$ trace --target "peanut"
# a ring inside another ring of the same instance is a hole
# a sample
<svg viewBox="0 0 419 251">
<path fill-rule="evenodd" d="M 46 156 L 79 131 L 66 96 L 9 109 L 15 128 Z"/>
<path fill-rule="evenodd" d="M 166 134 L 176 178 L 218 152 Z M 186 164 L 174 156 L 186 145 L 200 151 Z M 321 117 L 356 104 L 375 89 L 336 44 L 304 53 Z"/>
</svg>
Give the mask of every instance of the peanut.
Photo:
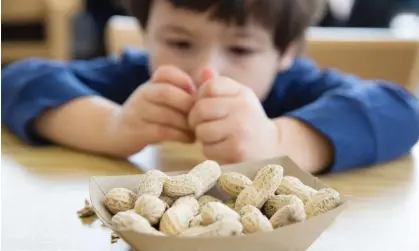
<svg viewBox="0 0 419 251">
<path fill-rule="evenodd" d="M 240 216 L 241 214 L 240 222 L 242 223 L 244 230 L 242 231 L 246 234 L 250 234 L 252 233 L 263 232 L 272 231 L 273 227 L 271 223 L 268 218 L 264 215 L 262 213 L 259 209 L 251 205 L 248 205 L 243 207 L 240 211 Z"/>
<path fill-rule="evenodd" d="M 321 189 L 312 197 L 308 200 L 305 206 L 305 210 L 307 214 L 308 218 L 320 215 L 340 205 L 340 196 L 338 192 L 331 188 L 324 188 L 326 189 Z"/>
<path fill-rule="evenodd" d="M 127 189 L 123 188 L 114 188 L 106 194 L 104 201 L 104 203 L 106 207 L 112 214 L 116 214 L 116 213 L 129 210 L 134 208 L 135 203 L 136 199 L 136 194 L 133 192 Z"/>
<path fill-rule="evenodd" d="M 309 198 L 313 196 L 317 191 L 309 186 L 306 185 L 301 182 L 298 178 L 291 176 L 285 176 L 283 179 L 281 184 L 276 191 L 276 194 L 289 195 L 294 195 L 298 196 L 305 204 L 307 202 Z"/>
<path fill-rule="evenodd" d="M 256 189 L 256 188 L 252 186 L 250 187 L 246 187 L 238 196 L 234 206 L 234 210 L 238 212 L 242 209 L 241 208 L 247 205 L 252 205 L 260 209 L 266 201 L 270 195 L 271 194 L 264 193 Z"/>
<path fill-rule="evenodd" d="M 241 223 L 237 219 L 227 218 L 222 220 L 221 220 L 207 226 L 200 226 L 189 228 L 182 232 L 179 236 L 186 237 L 218 237 L 237 236 L 242 235 L 243 227 Z"/>
<path fill-rule="evenodd" d="M 136 214 L 133 210 L 128 210 L 130 211 L 119 212 L 111 218 L 111 222 L 113 230 L 118 231 L 133 231 L 138 233 L 154 235 L 164 236 L 164 234 L 158 231 L 151 226 L 147 219 L 146 219 L 140 215 Z"/>
<path fill-rule="evenodd" d="M 234 210 L 235 208 L 235 202 L 237 201 L 233 200 L 229 200 L 229 201 L 224 202 L 224 204 Z"/>
<path fill-rule="evenodd" d="M 181 204 L 185 204 L 191 208 L 193 212 L 194 215 L 197 215 L 199 212 L 200 207 L 198 202 L 194 196 L 183 196 L 185 197 L 180 197 L 180 198 L 176 200 L 172 206 L 174 207 Z"/>
<path fill-rule="evenodd" d="M 170 207 L 171 207 L 175 200 L 174 198 L 164 195 L 161 195 L 159 198 L 163 201 Z"/>
<path fill-rule="evenodd" d="M 192 227 L 196 227 L 201 225 L 202 219 L 201 215 L 198 215 L 194 217 L 190 223 L 189 227 L 191 228 Z"/>
<path fill-rule="evenodd" d="M 291 204 L 289 204 L 279 209 L 270 219 L 270 221 L 272 225 L 275 229 L 281 227 L 282 227 L 298 222 L 302 221 L 306 219 L 306 215 L 303 202 L 300 200 L 297 201 Z"/>
<path fill-rule="evenodd" d="M 184 230 L 188 228 L 190 223 L 194 217 L 194 214 L 192 208 L 186 204 L 181 204 L 176 206 L 169 208 L 163 215 L 160 221 L 160 225 L 159 227 L 160 231 L 167 235 L 172 236 L 176 236 Z"/>
<path fill-rule="evenodd" d="M 260 209 L 270 196 L 274 195 L 275 191 L 279 186 L 281 182 L 283 174 L 283 167 L 278 165 L 271 164 L 267 165 L 259 170 L 254 179 L 252 186 L 247 187 L 241 191 L 237 198 L 235 205 L 235 209 L 238 213 L 244 205 L 252 205 Z"/>
<path fill-rule="evenodd" d="M 144 194 L 139 197 L 135 203 L 135 205 L 134 209 L 136 213 L 142 216 L 147 219 L 150 223 L 152 225 L 153 225 L 157 224 L 164 213 L 168 206 L 165 202 L 156 197 L 152 195 L 146 194 Z"/>
<path fill-rule="evenodd" d="M 280 185 L 282 181 L 283 177 L 283 167 L 279 165 L 271 164 L 269 164 L 259 170 L 253 181 L 253 186 L 259 190 L 263 190 L 270 194 L 274 194 L 277 189 Z"/>
<path fill-rule="evenodd" d="M 140 182 L 138 189 L 137 194 L 138 197 L 144 194 L 149 194 L 158 197 L 160 196 L 163 190 L 163 186 L 166 178 L 168 178 L 166 174 L 158 170 L 151 170 L 141 175 Z"/>
<path fill-rule="evenodd" d="M 302 200 L 295 195 L 274 195 L 276 196 L 271 196 L 266 202 L 263 207 L 263 211 L 267 217 L 271 218 L 278 210 L 287 205 L 295 203 L 300 203 L 298 202 Z"/>
<path fill-rule="evenodd" d="M 204 195 L 200 197 L 198 201 L 200 207 L 200 211 L 201 210 L 203 206 L 209 202 L 222 202 L 221 200 L 209 195 Z"/>
<path fill-rule="evenodd" d="M 202 183 L 200 179 L 196 176 L 191 174 L 180 174 L 182 175 L 172 176 L 168 177 L 165 182 L 163 188 L 163 194 L 166 196 L 173 197 L 178 198 L 176 197 L 181 197 L 189 195 L 195 195 L 201 192 L 202 188 Z"/>
<path fill-rule="evenodd" d="M 214 186 L 219 178 L 221 174 L 221 169 L 217 162 L 211 160 L 207 160 L 199 164 L 190 170 L 189 174 L 193 175 L 199 178 L 202 183 L 201 188 L 201 189 L 196 195 L 197 199 L 198 198 L 204 194 Z"/>
<path fill-rule="evenodd" d="M 252 182 L 249 178 L 242 174 L 233 172 L 228 172 L 221 175 L 218 181 L 218 186 L 225 192 L 229 195 L 234 196 L 232 197 L 237 197 L 239 194 L 244 188 L 252 185 Z"/>
<path fill-rule="evenodd" d="M 226 218 L 230 218 L 239 220 L 240 219 L 240 215 L 236 212 L 227 206 L 220 202 L 209 202 L 202 208 L 201 212 L 201 216 L 202 220 L 201 224 L 205 226 L 209 225 L 215 222 Z"/>
</svg>

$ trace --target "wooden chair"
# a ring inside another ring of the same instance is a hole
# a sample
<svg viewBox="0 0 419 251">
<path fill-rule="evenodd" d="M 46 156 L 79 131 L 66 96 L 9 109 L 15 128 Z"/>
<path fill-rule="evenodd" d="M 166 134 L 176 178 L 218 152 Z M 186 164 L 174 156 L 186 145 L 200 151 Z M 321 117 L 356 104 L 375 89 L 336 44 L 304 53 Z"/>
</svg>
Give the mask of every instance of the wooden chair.
<svg viewBox="0 0 419 251">
<path fill-rule="evenodd" d="M 419 84 L 419 39 L 410 39 L 400 38 L 393 34 L 390 30 L 384 29 L 316 28 L 311 28 L 307 33 L 308 40 L 306 54 L 309 57 L 315 60 L 320 67 L 325 68 L 335 68 L 344 72 L 357 75 L 363 78 L 372 79 L 382 79 L 395 82 L 414 92 Z M 115 16 L 109 20 L 106 32 L 106 41 L 109 54 L 119 54 L 125 47 L 143 47 L 143 41 L 142 31 L 136 20 L 131 17 L 127 17 Z"/>
<path fill-rule="evenodd" d="M 81 9 L 82 0 L 2 0 L 2 11 L 1 15 L 2 19 L 2 24 L 6 23 L 11 24 L 22 24 L 41 23 L 45 28 L 45 39 L 41 41 L 2 41 L 2 62 L 9 62 L 33 56 L 43 57 L 60 60 L 67 60 L 71 58 L 72 54 L 71 48 L 72 34 L 72 24 L 74 15 Z"/>
</svg>

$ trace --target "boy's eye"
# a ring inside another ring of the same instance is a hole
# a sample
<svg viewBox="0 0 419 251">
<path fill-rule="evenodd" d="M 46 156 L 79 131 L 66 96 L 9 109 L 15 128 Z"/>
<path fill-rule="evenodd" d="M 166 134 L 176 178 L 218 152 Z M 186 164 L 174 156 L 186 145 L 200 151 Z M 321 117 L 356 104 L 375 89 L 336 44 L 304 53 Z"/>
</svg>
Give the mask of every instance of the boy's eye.
<svg viewBox="0 0 419 251">
<path fill-rule="evenodd" d="M 187 41 L 177 40 L 168 40 L 167 43 L 170 46 L 176 49 L 185 50 L 189 49 L 193 46 L 192 45 L 191 43 Z"/>
<path fill-rule="evenodd" d="M 238 56 L 247 56 L 255 52 L 254 51 L 254 50 L 248 48 L 235 46 L 229 48 L 230 52 Z"/>
</svg>

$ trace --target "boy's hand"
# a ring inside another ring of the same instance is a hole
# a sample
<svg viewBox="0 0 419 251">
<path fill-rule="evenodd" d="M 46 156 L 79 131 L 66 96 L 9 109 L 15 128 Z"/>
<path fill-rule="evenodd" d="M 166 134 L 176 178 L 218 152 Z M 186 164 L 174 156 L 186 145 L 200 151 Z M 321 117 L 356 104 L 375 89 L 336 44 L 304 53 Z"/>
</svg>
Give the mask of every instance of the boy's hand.
<svg viewBox="0 0 419 251">
<path fill-rule="evenodd" d="M 267 117 L 256 95 L 248 88 L 228 78 L 215 76 L 215 77 L 205 82 L 199 90 L 198 95 L 198 99 L 189 116 L 189 126 L 195 130 L 195 134 L 198 140 L 202 143 L 204 155 L 210 159 L 225 163 L 229 163 L 246 161 L 258 158 L 264 158 L 273 157 L 279 154 L 278 132 L 274 122 Z M 206 74 L 205 80 L 209 78 L 207 72 Z"/>
<path fill-rule="evenodd" d="M 193 142 L 194 138 L 193 134 L 188 125 L 187 117 L 194 103 L 195 87 L 192 80 L 187 74 L 176 68 L 171 66 L 166 66 L 158 68 L 150 81 L 139 87 L 129 98 L 123 106 L 122 110 L 115 116 L 114 125 L 115 134 L 122 139 L 117 140 L 124 152 L 132 154 L 146 146 L 164 141 Z"/>
</svg>

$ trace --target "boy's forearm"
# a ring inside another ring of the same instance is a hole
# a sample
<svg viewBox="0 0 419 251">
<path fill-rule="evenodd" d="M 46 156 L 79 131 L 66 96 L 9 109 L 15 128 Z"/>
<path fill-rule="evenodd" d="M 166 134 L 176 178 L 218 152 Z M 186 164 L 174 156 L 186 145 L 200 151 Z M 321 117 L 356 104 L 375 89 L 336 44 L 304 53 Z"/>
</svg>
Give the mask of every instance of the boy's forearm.
<svg viewBox="0 0 419 251">
<path fill-rule="evenodd" d="M 76 99 L 55 109 L 48 111 L 36 120 L 34 125 L 34 129 L 37 134 L 46 139 L 58 144 L 81 150 L 95 153 L 120 157 L 125 157 L 130 154 L 122 148 L 118 140 L 117 132 L 110 127 L 112 118 L 121 108 L 121 106 L 101 97 L 90 96 Z"/>
<path fill-rule="evenodd" d="M 333 148 L 330 142 L 322 135 L 315 130 L 304 123 L 296 119 L 287 117 L 281 117 L 274 120 L 275 123 L 278 129 L 279 134 L 280 150 L 281 154 L 289 156 L 294 161 L 305 171 L 312 173 L 316 173 L 321 171 L 328 167 L 333 161 Z"/>
</svg>

